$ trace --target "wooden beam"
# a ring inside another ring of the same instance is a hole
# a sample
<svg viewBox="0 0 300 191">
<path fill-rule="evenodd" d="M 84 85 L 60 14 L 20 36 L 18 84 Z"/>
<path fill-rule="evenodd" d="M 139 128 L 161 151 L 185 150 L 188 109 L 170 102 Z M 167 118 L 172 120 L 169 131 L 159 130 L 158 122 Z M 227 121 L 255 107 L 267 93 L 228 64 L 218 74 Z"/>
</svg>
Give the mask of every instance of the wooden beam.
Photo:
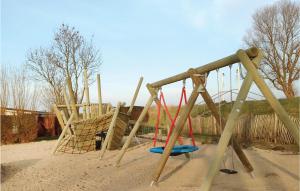
<svg viewBox="0 0 300 191">
<path fill-rule="evenodd" d="M 190 98 L 189 96 L 188 102 L 185 107 L 184 107 L 181 115 L 173 130 L 169 141 L 166 147 L 165 148 L 160 160 L 158 164 L 152 180 L 151 185 L 152 185 L 157 182 L 169 157 L 178 137 L 179 137 L 181 132 L 184 127 L 184 125 L 194 105 L 199 95 L 198 88 L 199 90 L 200 83 L 196 84 L 192 92 Z M 193 70 L 189 70 L 188 73 L 190 76 L 190 72 Z"/>
<path fill-rule="evenodd" d="M 110 112 L 110 111 L 112 107 L 111 103 L 108 103 L 106 109 L 106 113 Z"/>
<path fill-rule="evenodd" d="M 102 159 L 106 150 L 107 147 L 109 143 L 109 141 L 111 142 L 114 129 L 117 119 L 121 105 L 121 102 L 119 102 L 116 108 L 113 116 L 106 136 L 100 152 L 100 159 Z"/>
<path fill-rule="evenodd" d="M 68 128 L 69 130 L 69 126 L 70 126 L 73 119 L 75 115 L 72 113 L 69 119 L 64 127 L 62 132 L 59 137 L 55 146 L 52 152 L 54 155 L 56 151 L 59 146 L 59 145 L 61 142 L 61 141 L 65 135 L 67 131 Z"/>
<path fill-rule="evenodd" d="M 70 102 L 72 113 L 74 113 L 74 119 L 76 120 L 80 119 L 79 118 L 78 112 L 76 106 L 76 101 L 72 87 L 71 77 L 70 79 L 69 75 L 66 79 L 66 83 L 68 88 L 70 100 Z"/>
<path fill-rule="evenodd" d="M 115 163 L 115 166 L 119 166 L 120 162 L 129 146 L 133 137 L 134 137 L 139 128 L 141 123 L 146 115 L 148 111 L 148 110 L 153 102 L 154 101 L 154 97 L 152 96 L 151 95 L 147 102 L 144 108 L 136 122 L 133 128 L 130 133 L 130 134 L 127 138 L 125 143 L 124 144 L 117 157 L 117 159 Z"/>
<path fill-rule="evenodd" d="M 222 130 L 224 130 L 226 122 L 225 122 L 224 118 L 220 116 L 217 108 L 207 90 L 205 86 L 205 80 L 204 80 L 200 78 L 196 78 L 192 77 L 193 81 L 198 80 L 198 83 L 201 83 L 203 91 L 200 91 L 200 93 L 208 108 L 211 112 L 214 117 L 215 118 L 218 125 Z M 237 155 L 244 166 L 247 172 L 251 172 L 253 171 L 253 167 L 252 166 L 242 149 L 234 137 L 232 137 L 230 142 L 232 142 L 232 146 Z"/>
<path fill-rule="evenodd" d="M 63 129 L 65 125 L 63 118 L 59 110 L 56 105 L 57 104 L 53 104 L 52 107 L 55 113 L 58 120 L 59 124 L 61 127 Z"/>
<path fill-rule="evenodd" d="M 128 110 L 127 114 L 130 115 L 134 106 L 135 102 L 139 92 L 141 86 L 143 81 L 143 77 L 140 77 L 138 84 L 135 91 L 134 96 L 131 102 L 130 107 Z"/>
<path fill-rule="evenodd" d="M 209 191 L 211 187 L 212 182 L 215 176 L 218 172 L 219 168 L 225 153 L 233 132 L 235 126 L 241 111 L 243 104 L 245 101 L 253 81 L 252 75 L 248 74 L 247 73 L 246 78 L 245 78 L 238 94 L 236 100 L 230 113 L 223 132 L 220 139 L 212 162 L 210 165 L 209 170 L 200 188 L 200 191 Z"/>
<path fill-rule="evenodd" d="M 85 94 L 87 107 L 86 112 L 87 110 L 87 119 L 90 119 L 91 118 L 91 114 L 90 99 L 89 92 L 88 77 L 87 70 L 88 69 L 84 68 L 84 78 Z"/>
<path fill-rule="evenodd" d="M 262 93 L 273 109 L 277 114 L 279 118 L 290 132 L 297 144 L 300 146 L 300 143 L 299 138 L 300 134 L 299 127 L 297 127 L 295 123 L 292 122 L 287 113 L 280 103 L 276 98 L 268 87 L 264 80 L 261 78 L 255 66 L 251 61 L 247 55 L 243 50 L 239 50 L 237 53 L 238 56 L 247 71 L 253 78 L 257 86 L 261 91 Z"/>
<path fill-rule="evenodd" d="M 72 112 L 71 109 L 71 108 L 68 97 L 67 98 L 66 88 L 64 85 L 62 92 L 63 90 L 63 94 L 66 106 L 67 106 L 68 116 L 70 116 Z"/>
<path fill-rule="evenodd" d="M 98 92 L 98 114 L 100 117 L 103 113 L 102 108 L 102 98 L 101 89 L 101 85 L 100 74 L 97 74 L 97 78 Z"/>
<path fill-rule="evenodd" d="M 195 69 L 198 74 L 204 74 L 217 69 L 220 68 L 239 62 L 239 60 L 236 54 L 232 54 L 234 55 L 231 55 L 222 59 L 212 62 L 203 66 L 196 68 Z M 189 78 L 190 76 L 188 72 L 183 72 L 183 73 L 161 80 L 151 84 L 153 88 L 158 88 L 162 86 Z M 258 49 L 254 47 L 246 50 L 245 49 L 246 54 L 251 58 L 253 58 L 257 56 L 258 54 Z"/>
<path fill-rule="evenodd" d="M 63 110 L 59 111 L 61 112 L 61 115 L 64 122 L 64 126 L 67 122 L 68 121 L 64 111 Z M 72 132 L 70 128 L 68 128 L 68 131 L 71 136 L 72 134 Z"/>
</svg>

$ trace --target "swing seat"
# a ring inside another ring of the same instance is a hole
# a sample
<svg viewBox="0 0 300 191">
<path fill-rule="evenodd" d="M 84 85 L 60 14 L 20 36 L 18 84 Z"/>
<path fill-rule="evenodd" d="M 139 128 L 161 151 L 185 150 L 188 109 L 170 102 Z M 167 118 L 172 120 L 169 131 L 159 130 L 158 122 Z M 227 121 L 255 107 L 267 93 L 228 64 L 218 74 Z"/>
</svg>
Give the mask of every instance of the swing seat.
<svg viewBox="0 0 300 191">
<path fill-rule="evenodd" d="M 199 147 L 191 145 L 178 145 L 174 146 L 171 152 L 170 156 L 176 156 L 187 153 L 193 152 L 199 150 Z M 150 152 L 155 153 L 162 154 L 164 150 L 165 147 L 154 147 L 149 150 Z"/>
<path fill-rule="evenodd" d="M 228 174 L 234 174 L 238 173 L 236 170 L 232 169 L 220 169 L 220 173 L 221 172 Z"/>
</svg>

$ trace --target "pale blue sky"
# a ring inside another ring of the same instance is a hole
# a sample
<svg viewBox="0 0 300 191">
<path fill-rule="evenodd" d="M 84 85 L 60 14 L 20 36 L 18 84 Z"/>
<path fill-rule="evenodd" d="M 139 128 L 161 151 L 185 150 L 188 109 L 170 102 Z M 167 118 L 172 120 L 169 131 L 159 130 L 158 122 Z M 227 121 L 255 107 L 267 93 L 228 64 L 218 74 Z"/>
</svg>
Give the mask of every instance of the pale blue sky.
<svg viewBox="0 0 300 191">
<path fill-rule="evenodd" d="M 274 2 L 257 0 L 210 0 L 203 1 L 181 0 L 134 0 L 124 1 L 60 0 L 45 1 L 37 0 L 2 0 L 1 11 L 2 63 L 17 67 L 25 62 L 25 57 L 27 50 L 49 45 L 57 28 L 60 24 L 65 23 L 75 27 L 87 38 L 94 36 L 95 46 L 101 49 L 103 64 L 101 68 L 103 98 L 105 102 L 115 103 L 120 100 L 129 103 L 138 80 L 141 75 L 145 77 L 143 87 L 137 103 L 143 105 L 148 94 L 144 85 L 149 82 L 153 82 L 184 71 L 192 67 L 197 67 L 226 56 L 233 53 L 238 49 L 244 46 L 242 38 L 251 25 L 251 15 L 259 8 Z M 164 88 L 171 104 L 175 104 L 179 94 L 181 83 Z M 210 77 L 208 87 L 212 95 L 217 92 L 216 76 L 214 71 Z M 225 75 L 225 89 L 229 89 L 228 78 L 228 67 L 222 71 Z M 92 100 L 96 101 L 96 87 L 90 88 Z M 236 82 L 232 85 L 236 88 Z M 283 96 L 277 93 L 278 96 Z"/>
</svg>

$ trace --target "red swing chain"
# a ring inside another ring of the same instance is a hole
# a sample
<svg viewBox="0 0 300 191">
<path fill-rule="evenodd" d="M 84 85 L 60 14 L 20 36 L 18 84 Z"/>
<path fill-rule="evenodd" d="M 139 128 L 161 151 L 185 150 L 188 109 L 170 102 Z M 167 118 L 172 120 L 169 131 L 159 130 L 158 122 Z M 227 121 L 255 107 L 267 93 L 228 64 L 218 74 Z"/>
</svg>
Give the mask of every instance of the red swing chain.
<svg viewBox="0 0 300 191">
<path fill-rule="evenodd" d="M 178 107 L 176 113 L 173 120 L 172 117 L 169 111 L 165 100 L 164 95 L 162 91 L 160 91 L 159 103 L 157 105 L 157 110 L 158 110 L 156 123 L 155 126 L 155 134 L 153 139 L 153 143 L 154 147 L 156 146 L 156 142 L 157 138 L 159 124 L 160 122 L 160 118 L 161 102 L 163 102 L 163 109 L 165 110 L 168 117 L 171 122 L 170 130 L 169 131 L 165 145 L 166 146 L 169 140 L 177 119 L 182 105 L 182 100 L 184 99 L 186 105 L 187 103 L 187 99 L 185 85 L 182 89 L 181 95 Z M 195 142 L 193 134 L 191 118 L 189 114 L 188 119 L 189 135 L 192 139 L 192 143 L 194 147 L 195 146 Z M 178 139 L 178 140 L 181 145 L 184 144 L 180 136 Z"/>
<path fill-rule="evenodd" d="M 167 106 L 163 93 L 161 92 L 163 104 L 164 104 L 164 108 L 166 112 L 169 117 L 169 119 L 171 123 L 170 129 L 168 134 L 165 146 L 166 146 L 166 145 L 169 140 L 170 134 L 172 131 L 174 127 L 179 114 L 182 103 L 183 93 L 182 91 L 181 96 L 179 104 L 177 108 L 176 114 L 175 115 L 173 120 Z M 178 137 L 178 142 L 181 144 L 183 144 L 183 142 L 181 138 L 182 137 Z"/>
<path fill-rule="evenodd" d="M 157 117 L 155 127 L 155 134 L 153 140 L 153 144 L 155 148 L 156 145 L 157 137 L 160 121 L 160 116 L 161 112 L 160 112 L 162 104 L 161 105 L 162 101 L 164 105 L 163 109 L 165 110 L 168 117 L 172 125 L 174 120 L 176 121 L 181 106 L 182 98 L 179 100 L 181 100 L 177 111 L 175 117 L 173 121 L 172 117 L 169 111 L 165 100 L 164 95 L 162 91 L 160 91 L 160 95 L 158 105 L 157 103 L 157 108 L 158 112 L 157 113 Z M 180 136 L 178 139 L 178 140 L 180 144 L 184 144 Z"/>
<path fill-rule="evenodd" d="M 168 143 L 170 138 L 170 136 L 172 132 L 174 127 L 175 127 L 175 123 L 179 113 L 179 112 L 181 108 L 183 98 L 185 102 L 186 105 L 187 103 L 187 99 L 185 85 L 182 89 L 182 92 L 179 105 L 178 104 L 178 108 L 174 119 L 172 122 L 169 133 L 168 134 L 167 139 L 165 145 L 165 147 Z M 195 146 L 195 142 L 193 134 L 192 125 L 192 123 L 190 115 L 188 117 L 189 136 L 192 138 L 192 142 L 193 146 Z M 181 139 L 180 145 L 181 144 L 183 144 Z"/>
</svg>

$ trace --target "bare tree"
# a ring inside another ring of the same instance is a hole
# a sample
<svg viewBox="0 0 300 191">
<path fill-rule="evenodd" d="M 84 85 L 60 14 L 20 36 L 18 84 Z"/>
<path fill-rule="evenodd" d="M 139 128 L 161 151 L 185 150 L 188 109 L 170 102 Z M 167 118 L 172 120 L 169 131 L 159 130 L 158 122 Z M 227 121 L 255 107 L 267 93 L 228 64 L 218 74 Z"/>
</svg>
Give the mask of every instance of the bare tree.
<svg viewBox="0 0 300 191">
<path fill-rule="evenodd" d="M 3 65 L 1 66 L 0 75 L 0 82 L 1 86 L 0 101 L 1 101 L 0 104 L 1 108 L 6 108 L 8 106 L 9 102 L 9 81 L 7 73 L 7 68 Z"/>
<path fill-rule="evenodd" d="M 21 111 L 25 109 L 36 110 L 39 103 L 39 96 L 37 87 L 27 79 L 27 75 L 24 67 L 21 66 L 21 68 L 15 69 L 10 69 L 10 77 L 9 81 L 10 93 L 10 97 L 12 98 L 11 103 L 12 103 L 12 107 Z"/>
<path fill-rule="evenodd" d="M 250 46 L 255 46 L 260 48 L 265 52 L 263 63 L 260 68 L 260 70 L 266 79 L 270 80 L 276 89 L 283 91 L 287 98 L 295 97 L 295 82 L 299 80 L 300 74 L 299 58 L 300 54 L 300 3 L 287 0 L 283 0 L 258 10 L 253 16 L 253 25 L 244 38 L 245 43 Z"/>
<path fill-rule="evenodd" d="M 101 62 L 99 50 L 94 47 L 92 40 L 88 41 L 73 27 L 69 27 L 68 25 L 62 24 L 58 30 L 54 35 L 54 39 L 52 43 L 51 47 L 37 49 L 30 52 L 27 57 L 27 65 L 33 72 L 35 79 L 46 81 L 52 91 L 51 95 L 55 95 L 55 103 L 63 103 L 62 89 L 68 76 L 72 79 L 72 88 L 74 92 L 74 96 L 78 103 L 82 101 L 83 86 L 81 82 L 82 80 L 82 75 L 84 68 L 87 68 L 89 76 L 97 72 Z"/>
</svg>

